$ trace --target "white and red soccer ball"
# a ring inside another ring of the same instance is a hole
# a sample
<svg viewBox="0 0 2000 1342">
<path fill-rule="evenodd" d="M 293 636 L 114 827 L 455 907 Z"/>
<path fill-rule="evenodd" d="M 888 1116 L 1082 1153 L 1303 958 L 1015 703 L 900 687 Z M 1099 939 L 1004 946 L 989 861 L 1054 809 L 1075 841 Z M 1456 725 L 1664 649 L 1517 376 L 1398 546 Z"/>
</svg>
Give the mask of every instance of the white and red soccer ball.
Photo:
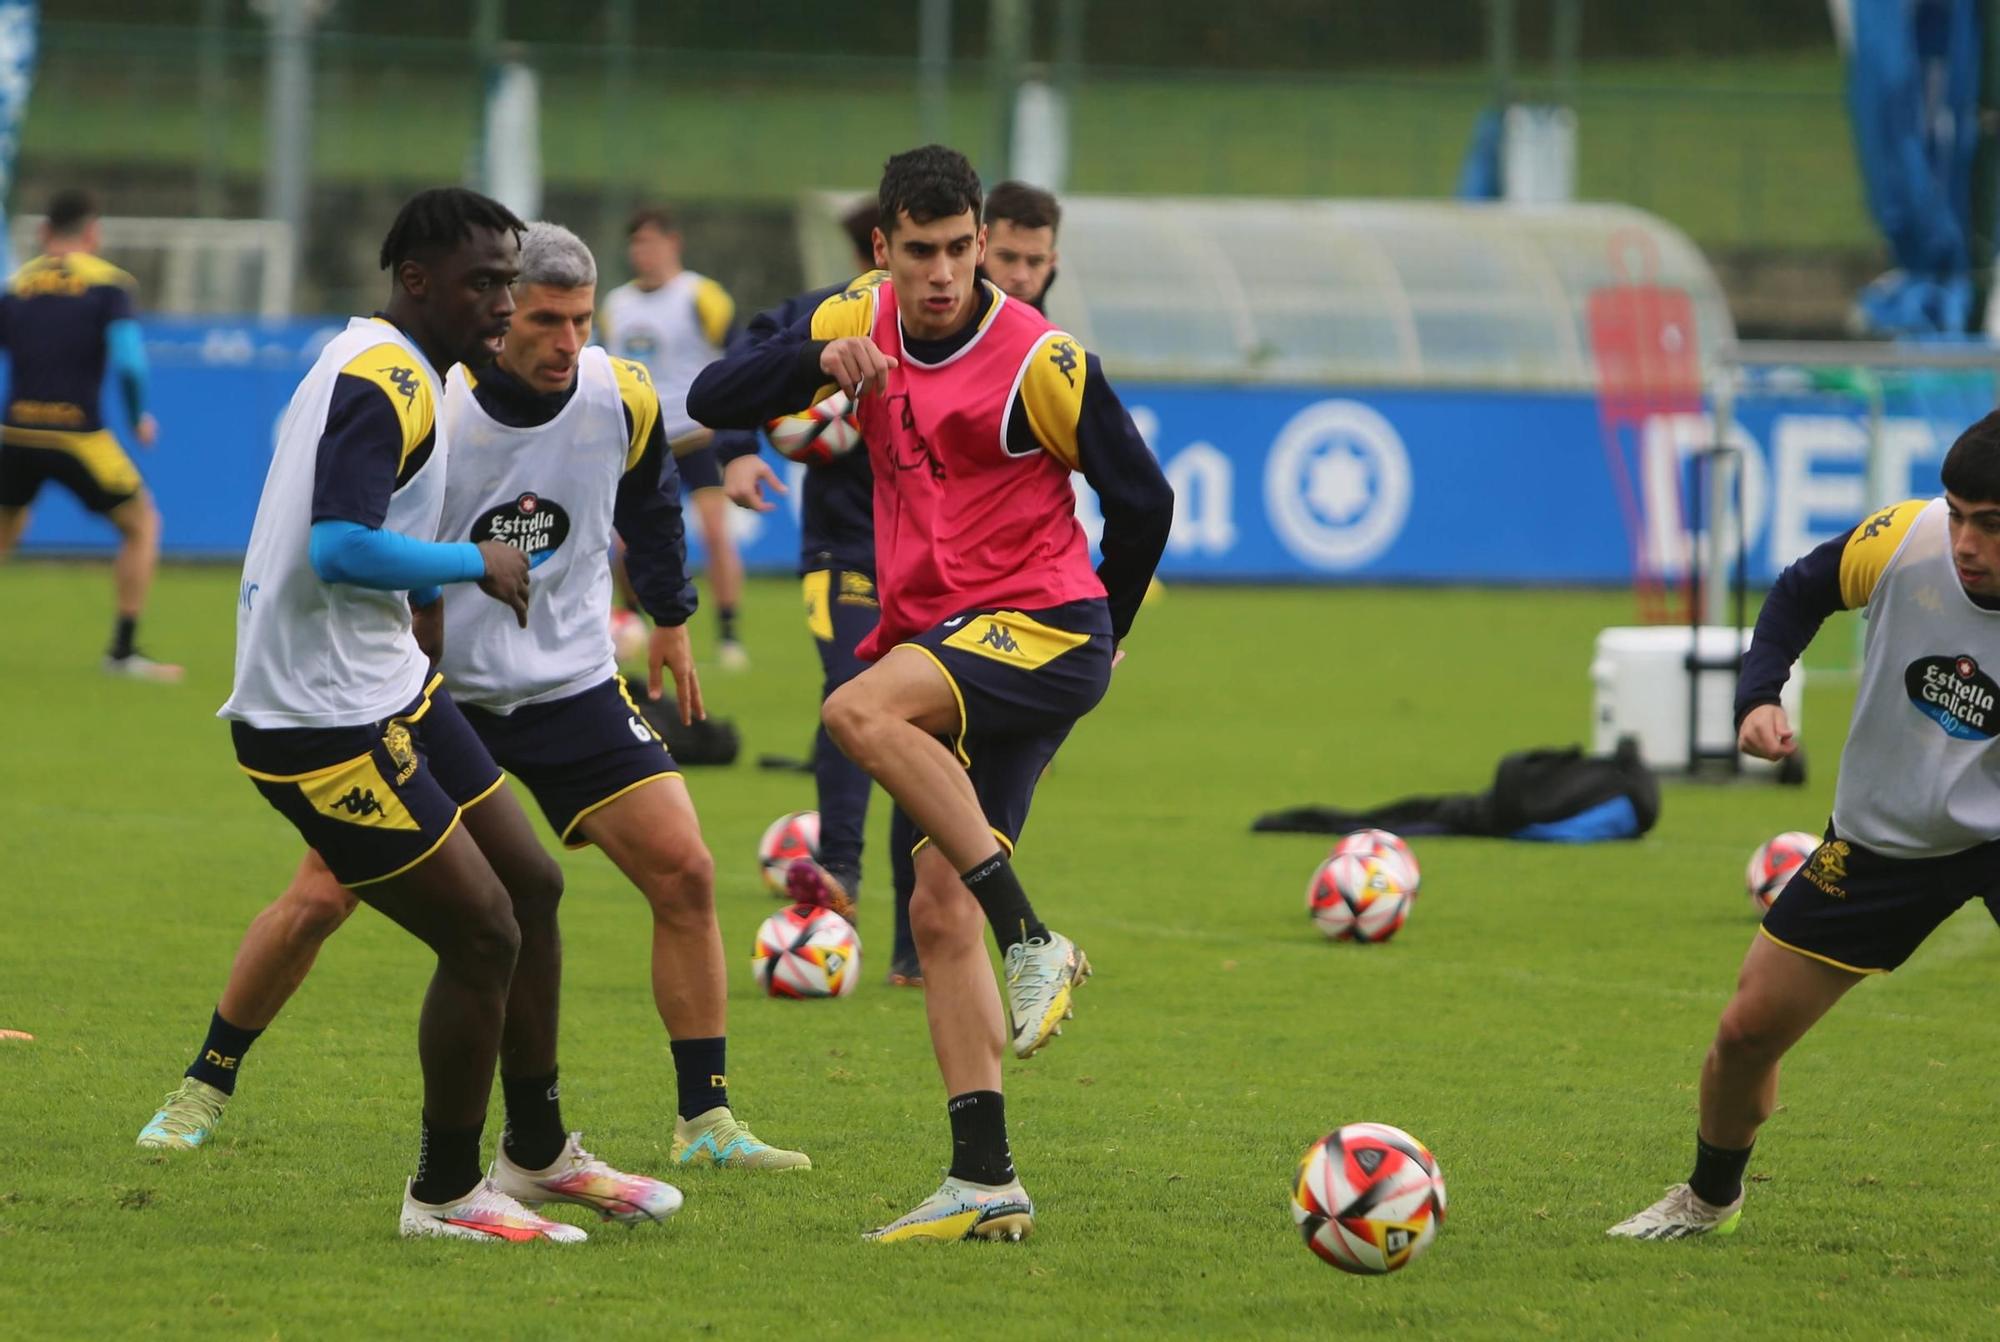
<svg viewBox="0 0 2000 1342">
<path fill-rule="evenodd" d="M 1412 890 L 1406 886 L 1407 868 L 1393 854 L 1365 851 L 1337 851 L 1317 867 L 1305 895 L 1308 912 L 1323 935 L 1332 940 L 1380 943 L 1394 936 L 1407 919 L 1413 899 Z"/>
<path fill-rule="evenodd" d="M 1436 1158 L 1421 1142 L 1402 1130 L 1382 1123 L 1348 1124 L 1314 1143 L 1299 1160 L 1292 1188 L 1292 1214 L 1308 1248 L 1327 1263 L 1353 1274 L 1376 1275 L 1399 1271 L 1420 1256 L 1432 1242 L 1446 1213 L 1446 1191 Z"/>
<path fill-rule="evenodd" d="M 1761 918 L 1788 882 L 1809 860 L 1821 843 L 1820 837 L 1806 831 L 1787 831 L 1760 845 L 1751 856 L 1746 869 L 1746 892 L 1753 909 Z"/>
<path fill-rule="evenodd" d="M 766 425 L 766 434 L 775 449 L 788 459 L 810 465 L 823 465 L 848 454 L 862 441 L 847 392 L 837 391 L 804 412 L 771 420 Z"/>
<path fill-rule="evenodd" d="M 758 853 L 762 880 L 774 896 L 787 896 L 787 871 L 793 861 L 804 859 L 818 860 L 820 826 L 818 811 L 807 810 L 788 813 L 769 825 L 760 839 Z"/>
<path fill-rule="evenodd" d="M 860 948 L 857 931 L 842 916 L 822 906 L 798 903 L 769 916 L 758 929 L 751 966 L 758 985 L 771 997 L 798 999 L 842 997 L 853 994 L 860 976 Z"/>
<path fill-rule="evenodd" d="M 611 613 L 609 623 L 615 659 L 618 665 L 637 668 L 645 665 L 650 633 L 646 620 L 638 614 L 623 607 L 615 607 Z"/>
<path fill-rule="evenodd" d="M 1376 857 L 1394 869 L 1402 886 L 1413 899 L 1418 894 L 1420 882 L 1420 869 L 1414 854 L 1407 842 L 1392 832 L 1381 829 L 1364 829 L 1347 834 L 1335 844 L 1328 856 L 1336 856 L 1345 853 L 1359 853 Z"/>
</svg>

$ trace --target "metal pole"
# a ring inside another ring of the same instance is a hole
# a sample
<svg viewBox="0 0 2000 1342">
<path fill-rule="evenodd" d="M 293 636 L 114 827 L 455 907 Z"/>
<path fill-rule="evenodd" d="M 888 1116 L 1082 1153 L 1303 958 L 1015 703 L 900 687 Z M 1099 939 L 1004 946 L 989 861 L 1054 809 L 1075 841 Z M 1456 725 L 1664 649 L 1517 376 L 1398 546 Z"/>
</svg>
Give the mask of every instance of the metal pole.
<svg viewBox="0 0 2000 1342">
<path fill-rule="evenodd" d="M 1971 255 L 1969 261 L 1976 292 L 1972 316 L 1974 331 L 1986 328 L 1986 308 L 1992 300 L 1996 252 L 2000 252 L 2000 0 L 1983 0 L 1982 11 L 1985 47 L 1978 107 L 1978 137 L 1973 167 Z"/>
<path fill-rule="evenodd" d="M 999 181 L 1012 175 L 1012 126 L 1021 65 L 1025 55 L 1027 8 L 1026 0 L 990 0 L 988 53 L 991 120 L 987 181 Z"/>
<path fill-rule="evenodd" d="M 1488 24 L 1488 53 L 1493 103 L 1503 109 L 1512 102 L 1515 57 L 1514 46 L 1517 0 L 1487 0 Z"/>
<path fill-rule="evenodd" d="M 919 17 L 919 65 L 918 70 L 920 134 L 927 143 L 945 143 L 950 137 L 950 113 L 949 80 L 953 0 L 922 0 Z"/>
<path fill-rule="evenodd" d="M 1073 115 L 1076 90 L 1081 81 L 1083 58 L 1086 0 L 1057 0 L 1056 28 L 1056 71 L 1057 85 Z"/>
<path fill-rule="evenodd" d="M 1551 49 L 1557 101 L 1573 109 L 1577 106 L 1581 23 L 1581 0 L 1556 0 L 1552 18 Z"/>
<path fill-rule="evenodd" d="M 262 210 L 264 216 L 287 225 L 294 256 L 303 255 L 306 238 L 306 208 L 310 170 L 313 82 L 312 20 L 308 12 L 308 0 L 272 0 L 267 41 L 267 131 Z M 284 295 L 286 310 L 291 309 L 293 294 Z"/>
<path fill-rule="evenodd" d="M 607 16 L 604 93 L 604 145 L 619 143 L 618 129 L 631 104 L 634 28 L 633 0 L 610 0 Z M 620 228 L 630 182 L 621 180 L 607 160 L 601 181 L 598 255 L 603 256 L 622 255 Z"/>
<path fill-rule="evenodd" d="M 205 217 L 218 217 L 223 213 L 222 178 L 227 132 L 225 42 L 227 0 L 202 0 L 199 20 L 197 65 L 197 96 L 203 148 L 196 169 L 196 214 Z"/>
</svg>

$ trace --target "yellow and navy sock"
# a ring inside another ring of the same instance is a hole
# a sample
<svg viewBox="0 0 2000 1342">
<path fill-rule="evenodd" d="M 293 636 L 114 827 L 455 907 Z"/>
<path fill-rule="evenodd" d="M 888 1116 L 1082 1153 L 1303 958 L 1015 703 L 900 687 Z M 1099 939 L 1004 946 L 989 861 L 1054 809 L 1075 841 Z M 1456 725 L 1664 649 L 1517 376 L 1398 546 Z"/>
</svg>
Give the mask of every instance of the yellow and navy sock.
<svg viewBox="0 0 2000 1342">
<path fill-rule="evenodd" d="M 670 1048 L 676 1070 L 678 1115 L 684 1119 L 692 1119 L 714 1108 L 728 1106 L 726 1071 L 726 1035 L 708 1038 L 670 1040 Z"/>
<path fill-rule="evenodd" d="M 184 1075 L 229 1094 L 233 1094 L 240 1062 L 253 1042 L 263 1033 L 262 1029 L 246 1029 L 233 1025 L 221 1016 L 218 1010 L 214 1011 L 205 1044 Z"/>
</svg>

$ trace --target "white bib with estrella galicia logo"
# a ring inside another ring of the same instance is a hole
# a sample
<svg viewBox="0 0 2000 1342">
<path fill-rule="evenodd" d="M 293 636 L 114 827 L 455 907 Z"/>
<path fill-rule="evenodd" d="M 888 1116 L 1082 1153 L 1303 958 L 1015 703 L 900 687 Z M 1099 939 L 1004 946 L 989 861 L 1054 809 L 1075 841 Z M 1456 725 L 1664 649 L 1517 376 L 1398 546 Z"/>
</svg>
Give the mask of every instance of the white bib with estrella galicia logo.
<svg viewBox="0 0 2000 1342">
<path fill-rule="evenodd" d="M 1866 648 L 1859 692 L 1837 782 L 1833 821 L 1837 834 L 1875 852 L 1898 858 L 1939 857 L 2000 838 L 2000 653 L 2000 611 L 1983 610 L 1970 599 L 1959 582 L 1951 555 L 1946 504 L 1941 498 L 1926 503 L 1869 597 Z"/>
<path fill-rule="evenodd" d="M 613 595 L 609 556 L 616 493 L 627 465 L 630 442 L 621 395 L 610 357 L 599 347 L 586 347 L 579 358 L 576 391 L 556 418 L 536 427 L 512 427 L 494 420 L 479 404 L 464 367 L 454 368 L 447 383 L 443 416 L 452 431 L 455 453 L 438 539 L 454 541 L 505 540 L 546 559 L 531 571 L 528 627 L 520 628 L 513 610 L 468 583 L 445 588 L 443 671 L 453 698 L 498 712 L 576 694 L 611 677 L 617 668 L 608 624 Z"/>
<path fill-rule="evenodd" d="M 445 488 L 448 434 L 441 417 L 434 416 L 439 378 L 422 353 L 397 327 L 382 319 L 356 318 L 328 343 L 293 395 L 280 424 L 247 549 L 238 594 L 234 690 L 218 715 L 267 729 L 340 727 L 373 723 L 405 707 L 421 692 L 430 670 L 414 641 L 406 593 L 322 581 L 312 569 L 309 552 L 316 466 L 336 382 L 349 369 L 407 400 L 399 409 L 408 436 L 422 419 L 431 421 L 432 447 L 424 459 L 393 492 L 381 528 L 426 541 L 435 536 Z"/>
</svg>

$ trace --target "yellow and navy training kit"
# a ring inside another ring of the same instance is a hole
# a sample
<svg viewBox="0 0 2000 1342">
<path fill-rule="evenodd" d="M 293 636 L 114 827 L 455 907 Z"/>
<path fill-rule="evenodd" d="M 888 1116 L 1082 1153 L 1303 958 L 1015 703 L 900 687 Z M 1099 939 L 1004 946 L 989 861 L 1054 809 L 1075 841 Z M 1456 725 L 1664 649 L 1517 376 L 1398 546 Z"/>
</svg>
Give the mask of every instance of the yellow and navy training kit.
<svg viewBox="0 0 2000 1342">
<path fill-rule="evenodd" d="M 496 762 L 525 786 L 566 848 L 588 847 L 591 841 L 577 831 L 591 814 L 656 779 L 680 776 L 679 768 L 635 702 L 623 679 L 616 676 L 583 692 L 552 701 L 524 704 L 503 715 L 468 704 L 461 706 L 464 717 Z"/>
<path fill-rule="evenodd" d="M 101 418 L 101 397 L 107 369 L 115 371 L 129 417 L 135 423 L 144 412 L 145 368 L 143 345 L 135 322 L 134 281 L 125 271 L 91 254 L 74 252 L 35 258 L 16 272 L 0 302 L 0 341 L 10 356 L 7 405 L 0 419 L 0 507 L 23 507 L 33 502 L 43 483 L 53 481 L 69 490 L 89 510 L 105 514 L 135 496 L 144 485 L 137 467 Z"/>
<path fill-rule="evenodd" d="M 1829 823 L 1822 844 L 1780 892 L 1762 921 L 1762 934 L 1787 949 L 1855 973 L 1878 973 L 1897 969 L 1944 920 L 1974 898 L 1982 899 L 1995 919 L 2000 922 L 2000 840 L 1936 858 L 1901 858 L 1884 856 L 1838 836 Z"/>
<path fill-rule="evenodd" d="M 434 675 L 420 695 L 398 713 L 372 725 L 328 728 L 256 728 L 238 720 L 230 725 L 238 762 L 260 792 L 321 856 L 343 886 L 362 887 L 403 873 L 432 855 L 458 824 L 463 810 L 493 793 L 504 780 L 498 766 L 442 685 L 443 677 Z"/>
<path fill-rule="evenodd" d="M 1100 597 L 1029 612 L 1014 610 L 971 611 L 949 619 L 905 644 L 926 654 L 949 680 L 959 713 L 960 730 L 944 738 L 968 773 L 988 824 L 1011 852 L 1025 825 L 1036 784 L 1076 722 L 1096 706 L 1108 688 L 1115 649 L 1109 605 Z"/>
</svg>

